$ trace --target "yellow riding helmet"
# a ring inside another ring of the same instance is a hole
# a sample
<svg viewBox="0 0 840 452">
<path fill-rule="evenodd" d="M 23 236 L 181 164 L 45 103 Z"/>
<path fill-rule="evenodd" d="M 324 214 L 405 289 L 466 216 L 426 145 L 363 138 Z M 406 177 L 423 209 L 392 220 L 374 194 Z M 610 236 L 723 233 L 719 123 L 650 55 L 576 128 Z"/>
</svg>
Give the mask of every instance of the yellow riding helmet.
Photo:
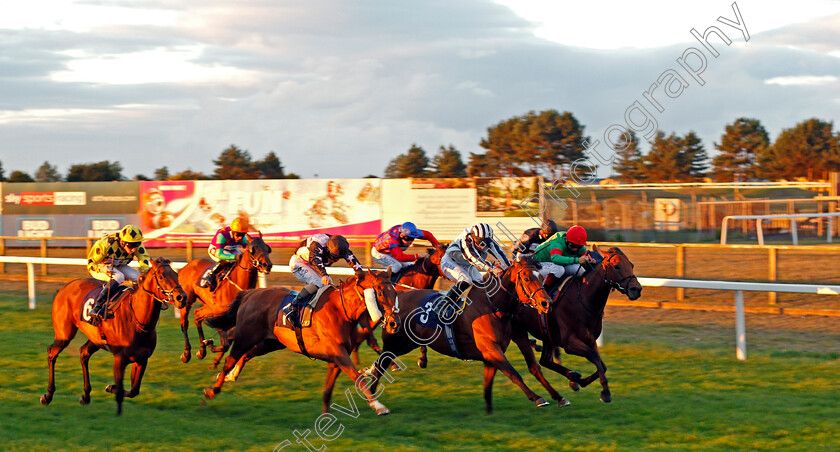
<svg viewBox="0 0 840 452">
<path fill-rule="evenodd" d="M 244 219 L 240 217 L 236 217 L 232 222 L 229 229 L 233 232 L 246 233 L 248 228 L 248 222 Z"/>
<path fill-rule="evenodd" d="M 119 238 L 123 241 L 129 243 L 139 243 L 143 241 L 143 235 L 140 229 L 133 225 L 126 225 L 119 233 Z"/>
</svg>

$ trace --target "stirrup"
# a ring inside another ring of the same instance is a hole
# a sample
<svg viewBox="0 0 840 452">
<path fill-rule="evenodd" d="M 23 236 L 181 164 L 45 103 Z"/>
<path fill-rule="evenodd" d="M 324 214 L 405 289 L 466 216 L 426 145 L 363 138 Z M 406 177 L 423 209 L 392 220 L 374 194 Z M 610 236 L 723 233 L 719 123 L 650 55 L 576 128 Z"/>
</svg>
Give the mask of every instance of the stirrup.
<svg viewBox="0 0 840 452">
<path fill-rule="evenodd" d="M 299 319 L 299 314 L 293 302 L 286 305 L 282 308 L 282 311 L 287 320 L 296 328 L 302 328 Z"/>
</svg>

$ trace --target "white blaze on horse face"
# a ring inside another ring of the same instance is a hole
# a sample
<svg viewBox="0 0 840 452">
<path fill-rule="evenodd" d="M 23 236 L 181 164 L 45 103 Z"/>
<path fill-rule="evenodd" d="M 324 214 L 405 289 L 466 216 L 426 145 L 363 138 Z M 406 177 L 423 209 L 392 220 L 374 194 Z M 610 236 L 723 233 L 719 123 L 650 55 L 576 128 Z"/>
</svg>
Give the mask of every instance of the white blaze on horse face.
<svg viewBox="0 0 840 452">
<path fill-rule="evenodd" d="M 536 270 L 533 270 L 531 273 L 533 278 L 536 280 L 538 280 L 540 279 L 539 274 Z"/>
<path fill-rule="evenodd" d="M 375 290 L 373 288 L 364 289 L 364 292 L 365 303 L 368 311 L 371 317 L 372 322 L 378 322 L 383 316 L 377 305 L 376 298 Z"/>
</svg>

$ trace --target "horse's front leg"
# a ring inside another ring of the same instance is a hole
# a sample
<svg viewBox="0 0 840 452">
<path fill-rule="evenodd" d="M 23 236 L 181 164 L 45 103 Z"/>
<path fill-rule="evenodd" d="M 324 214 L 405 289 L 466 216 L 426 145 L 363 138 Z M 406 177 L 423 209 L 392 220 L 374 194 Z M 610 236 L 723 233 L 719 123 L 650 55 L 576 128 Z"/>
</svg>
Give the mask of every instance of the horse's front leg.
<svg viewBox="0 0 840 452">
<path fill-rule="evenodd" d="M 550 405 L 545 399 L 539 396 L 534 392 L 525 384 L 520 375 L 509 362 L 502 351 L 500 347 L 496 347 L 492 350 L 482 351 L 486 365 L 491 365 L 504 374 L 525 393 L 526 397 L 531 401 L 538 407 Z"/>
<path fill-rule="evenodd" d="M 571 403 L 556 391 L 550 384 L 542 373 L 540 364 L 537 362 L 532 344 L 528 338 L 527 333 L 519 331 L 515 328 L 512 340 L 516 343 L 526 361 L 530 372 L 543 386 L 550 394 L 553 400 L 557 401 L 560 407 L 567 406 Z"/>
<path fill-rule="evenodd" d="M 81 405 L 86 405 L 90 403 L 90 394 L 92 389 L 89 378 L 89 360 L 91 355 L 97 351 L 99 347 L 89 340 L 80 348 L 80 359 L 83 376 L 83 387 L 84 393 L 80 400 Z"/>
<path fill-rule="evenodd" d="M 131 387 L 130 391 L 126 395 L 127 398 L 131 398 L 135 397 L 139 394 L 140 390 L 141 382 L 147 366 L 148 361 L 144 359 L 141 361 L 135 362 L 132 368 L 131 377 Z"/>
<path fill-rule="evenodd" d="M 580 373 L 567 368 L 553 359 L 556 346 L 545 346 L 544 344 L 539 363 L 540 365 L 568 378 L 570 387 L 575 391 L 579 391 L 580 387 L 581 377 Z"/>
<path fill-rule="evenodd" d="M 602 391 L 600 397 L 601 401 L 607 403 L 611 402 L 611 392 L 609 388 L 608 381 L 605 374 L 607 369 L 602 359 L 595 343 L 590 344 L 586 344 L 578 340 L 570 341 L 569 346 L 565 348 L 567 352 L 573 354 L 584 357 L 596 367 L 596 371 L 584 379 L 579 379 L 580 386 L 585 387 L 597 379 L 599 379 L 602 386 Z"/>
<path fill-rule="evenodd" d="M 105 387 L 106 392 L 114 393 L 117 404 L 117 415 L 121 415 L 122 411 L 122 405 L 125 394 L 123 383 L 125 368 L 129 361 L 120 354 L 114 354 L 114 378 L 115 382 L 113 385 L 109 385 Z"/>
<path fill-rule="evenodd" d="M 192 304 L 190 301 L 184 307 L 179 310 L 180 316 L 180 320 L 181 330 L 184 336 L 185 345 L 184 350 L 181 356 L 181 361 L 184 363 L 188 363 L 191 358 L 191 346 L 188 334 L 189 316 L 191 310 Z"/>
<path fill-rule="evenodd" d="M 322 413 L 326 413 L 328 412 L 336 380 L 341 370 L 338 366 L 333 363 L 328 363 L 325 386 L 322 398 L 323 402 Z"/>
<path fill-rule="evenodd" d="M 206 348 L 208 345 L 213 346 L 214 343 L 212 338 L 206 341 L 205 338 L 202 326 L 202 321 L 196 315 L 195 322 L 196 328 L 198 333 L 199 339 L 200 348 L 196 355 L 197 359 L 203 359 L 206 355 L 207 351 Z"/>
<path fill-rule="evenodd" d="M 66 348 L 70 341 L 70 339 L 65 340 L 56 338 L 52 344 L 48 348 L 48 357 L 49 379 L 47 392 L 41 396 L 40 401 L 42 405 L 48 405 L 51 401 L 56 390 L 54 374 L 55 374 L 55 363 L 59 354 Z"/>
<path fill-rule="evenodd" d="M 378 401 L 376 397 L 370 388 L 370 380 L 371 376 L 366 376 L 365 378 L 359 379 L 360 374 L 357 369 L 353 366 L 350 356 L 342 349 L 333 362 L 339 367 L 341 371 L 353 381 L 357 390 L 361 389 L 370 407 L 374 409 L 377 415 L 385 415 L 390 414 L 390 410 L 385 405 Z"/>
</svg>

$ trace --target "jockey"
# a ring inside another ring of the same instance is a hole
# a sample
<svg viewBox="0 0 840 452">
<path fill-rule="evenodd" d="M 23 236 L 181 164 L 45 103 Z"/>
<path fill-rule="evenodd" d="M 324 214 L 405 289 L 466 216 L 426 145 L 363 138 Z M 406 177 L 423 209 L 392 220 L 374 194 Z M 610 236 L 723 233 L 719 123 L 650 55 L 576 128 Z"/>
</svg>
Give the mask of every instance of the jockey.
<svg viewBox="0 0 840 452">
<path fill-rule="evenodd" d="M 540 228 L 532 228 L 525 230 L 519 240 L 512 246 L 511 251 L 515 259 L 518 259 L 522 254 L 533 253 L 536 248 L 554 234 L 558 232 L 559 228 L 557 224 L 551 218 L 543 221 Z"/>
<path fill-rule="evenodd" d="M 585 229 L 578 225 L 574 225 L 566 231 L 557 233 L 537 247 L 534 253 L 534 258 L 540 263 L 540 274 L 546 277 L 544 285 L 548 291 L 564 274 L 581 276 L 584 272 L 580 264 L 590 263 L 595 261 L 588 253 L 586 248 L 587 240 L 587 234 Z"/>
<path fill-rule="evenodd" d="M 480 223 L 470 227 L 466 228 L 447 248 L 441 261 L 441 268 L 445 276 L 453 282 L 467 281 L 471 284 L 483 280 L 480 271 L 490 272 L 497 277 L 501 276 L 503 270 L 511 265 L 510 261 L 500 245 L 493 238 L 493 230 L 487 223 Z M 487 260 L 488 253 L 493 255 L 498 262 L 494 265 Z"/>
<path fill-rule="evenodd" d="M 428 253 L 412 254 L 406 254 L 405 250 L 412 245 L 414 239 L 420 239 L 429 241 L 434 247 L 439 248 L 440 244 L 434 236 L 428 231 L 418 229 L 412 222 L 406 222 L 401 225 L 395 225 L 388 230 L 382 233 L 377 237 L 371 250 L 371 255 L 374 261 L 386 268 L 390 268 L 393 275 L 397 274 L 400 270 L 407 266 L 409 262 L 413 262 L 424 257 L 428 257 Z"/>
<path fill-rule="evenodd" d="M 357 272 L 363 270 L 362 266 L 350 249 L 348 242 L 344 236 L 320 233 L 316 233 L 302 241 L 297 250 L 292 256 L 289 263 L 292 273 L 299 281 L 305 285 L 292 302 L 284 307 L 283 312 L 296 327 L 300 326 L 296 315 L 290 315 L 296 311 L 295 305 L 299 300 L 305 298 L 321 287 L 333 284 L 332 280 L 324 268 L 330 266 L 342 258 Z"/>
<path fill-rule="evenodd" d="M 98 240 L 91 249 L 88 255 L 87 269 L 92 277 L 105 282 L 102 289 L 91 310 L 89 323 L 95 326 L 99 326 L 103 319 L 113 318 L 113 313 L 107 312 L 106 303 L 111 294 L 127 279 L 136 283 L 141 274 L 151 270 L 150 258 L 142 244 L 143 236 L 139 228 L 132 225 L 126 225 L 123 229 L 116 233 L 106 235 Z M 139 261 L 140 271 L 132 268 L 127 265 L 135 258 Z"/>
<path fill-rule="evenodd" d="M 231 267 L 234 263 L 237 256 L 243 253 L 241 248 L 247 246 L 249 239 L 247 234 L 248 224 L 247 220 L 241 217 L 237 217 L 232 221 L 230 226 L 221 228 L 216 233 L 208 248 L 209 256 L 217 263 L 205 277 L 200 284 L 207 287 L 212 293 L 217 287 L 217 276 L 224 270 Z"/>
</svg>

